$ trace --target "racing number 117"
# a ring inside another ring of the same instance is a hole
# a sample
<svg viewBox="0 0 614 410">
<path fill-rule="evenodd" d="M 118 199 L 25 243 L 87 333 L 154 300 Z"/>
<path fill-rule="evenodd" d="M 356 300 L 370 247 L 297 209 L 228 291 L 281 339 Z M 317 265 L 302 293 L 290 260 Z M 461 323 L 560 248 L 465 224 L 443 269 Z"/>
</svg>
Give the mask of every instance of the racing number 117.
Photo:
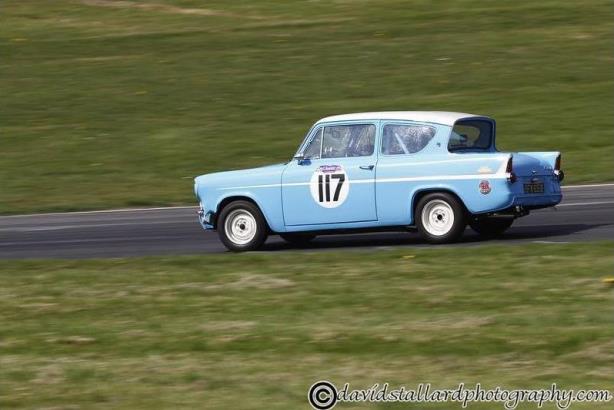
<svg viewBox="0 0 614 410">
<path fill-rule="evenodd" d="M 335 202 L 339 199 L 339 195 L 343 184 L 345 180 L 345 174 L 341 173 L 342 174 L 327 174 L 318 176 L 318 182 L 319 202 L 331 202 L 331 179 L 337 179 L 338 181 L 336 185 L 335 190 L 332 201 Z"/>
</svg>

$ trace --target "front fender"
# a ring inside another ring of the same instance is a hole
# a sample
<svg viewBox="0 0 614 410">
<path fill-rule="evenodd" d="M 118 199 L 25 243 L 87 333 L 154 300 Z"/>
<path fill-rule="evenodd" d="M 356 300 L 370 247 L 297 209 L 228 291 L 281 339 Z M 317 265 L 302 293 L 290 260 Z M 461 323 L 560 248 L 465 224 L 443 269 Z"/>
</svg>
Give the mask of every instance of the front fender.
<svg viewBox="0 0 614 410">
<path fill-rule="evenodd" d="M 274 231 L 283 230 L 283 219 L 281 203 L 281 176 L 286 164 L 277 164 L 256 168 L 207 174 L 196 177 L 195 182 L 195 192 L 204 214 L 210 213 L 219 215 L 221 205 L 232 199 L 250 200 L 258 206 L 269 226 Z"/>
<path fill-rule="evenodd" d="M 205 212 L 212 212 L 218 215 L 221 210 L 221 204 L 228 202 L 230 200 L 243 200 L 248 199 L 255 203 L 261 211 L 268 225 L 272 231 L 283 231 L 284 229 L 281 205 L 281 186 L 271 186 L 269 187 L 263 187 L 251 190 L 247 189 L 221 189 L 201 196 L 201 203 Z"/>
</svg>

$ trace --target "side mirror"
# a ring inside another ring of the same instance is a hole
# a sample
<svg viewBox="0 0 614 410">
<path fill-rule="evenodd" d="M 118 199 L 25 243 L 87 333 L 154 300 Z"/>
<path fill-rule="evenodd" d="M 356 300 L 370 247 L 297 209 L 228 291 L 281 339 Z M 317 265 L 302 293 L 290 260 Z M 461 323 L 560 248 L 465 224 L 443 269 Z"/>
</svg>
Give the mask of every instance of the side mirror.
<svg viewBox="0 0 614 410">
<path fill-rule="evenodd" d="M 305 165 L 311 163 L 310 158 L 307 158 L 303 155 L 305 154 L 299 154 L 297 155 L 296 155 L 292 158 L 297 160 L 298 165 Z"/>
</svg>

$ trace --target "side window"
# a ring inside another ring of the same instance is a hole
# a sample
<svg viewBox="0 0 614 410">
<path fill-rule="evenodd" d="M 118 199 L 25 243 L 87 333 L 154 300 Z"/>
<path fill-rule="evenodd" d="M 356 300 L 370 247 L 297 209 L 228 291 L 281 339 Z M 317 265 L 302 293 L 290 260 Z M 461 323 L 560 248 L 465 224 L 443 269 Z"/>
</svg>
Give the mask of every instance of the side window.
<svg viewBox="0 0 614 410">
<path fill-rule="evenodd" d="M 389 124 L 384 126 L 381 153 L 387 155 L 395 155 L 410 154 L 418 152 L 425 148 L 434 136 L 436 132 L 435 128 L 429 126 L 415 125 L 405 125 Z"/>
<path fill-rule="evenodd" d="M 365 156 L 371 156 L 374 151 L 375 133 L 376 127 L 371 124 L 357 124 L 355 125 L 350 125 L 328 126 L 324 128 L 322 144 L 322 158 L 358 157 Z"/>
<path fill-rule="evenodd" d="M 321 127 L 316 130 L 316 132 L 311 140 L 308 145 L 303 152 L 304 158 L 309 159 L 316 159 L 320 158 L 321 143 L 322 135 L 322 129 Z"/>
<path fill-rule="evenodd" d="M 466 150 L 489 150 L 492 144 L 494 131 L 492 122 L 481 120 L 460 120 L 454 126 L 448 144 L 448 150 L 451 152 Z"/>
</svg>

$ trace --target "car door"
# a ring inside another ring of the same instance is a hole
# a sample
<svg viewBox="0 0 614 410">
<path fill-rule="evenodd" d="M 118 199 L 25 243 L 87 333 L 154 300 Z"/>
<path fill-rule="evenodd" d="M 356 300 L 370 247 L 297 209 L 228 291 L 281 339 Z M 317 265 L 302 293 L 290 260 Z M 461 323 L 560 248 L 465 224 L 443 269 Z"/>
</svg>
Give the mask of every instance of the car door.
<svg viewBox="0 0 614 410">
<path fill-rule="evenodd" d="M 412 219 L 412 202 L 413 194 L 418 188 L 431 187 L 437 182 L 432 180 L 433 174 L 433 166 L 428 163 L 433 161 L 436 150 L 428 148 L 439 148 L 434 137 L 445 133 L 438 133 L 438 126 L 431 124 L 425 124 L 410 122 L 390 121 L 381 123 L 380 147 L 376 173 L 377 175 L 376 186 L 378 209 L 378 221 L 384 225 L 408 225 Z"/>
<path fill-rule="evenodd" d="M 377 219 L 375 200 L 375 168 L 377 155 L 375 151 L 376 123 L 363 123 L 325 124 L 314 128 L 302 151 L 303 159 L 293 159 L 287 166 L 282 176 L 282 198 L 284 221 L 287 226 L 304 225 L 317 225 L 372 221 Z"/>
</svg>

